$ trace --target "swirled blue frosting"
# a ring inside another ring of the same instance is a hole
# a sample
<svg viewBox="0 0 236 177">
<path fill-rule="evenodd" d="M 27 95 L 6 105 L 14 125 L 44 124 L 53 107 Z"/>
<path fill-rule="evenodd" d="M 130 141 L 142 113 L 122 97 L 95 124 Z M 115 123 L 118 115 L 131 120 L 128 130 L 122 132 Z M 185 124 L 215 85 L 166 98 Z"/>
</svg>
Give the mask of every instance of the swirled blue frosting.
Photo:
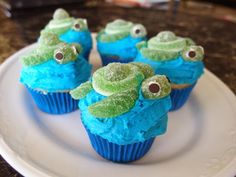
<svg viewBox="0 0 236 177">
<path fill-rule="evenodd" d="M 24 66 L 22 69 L 20 77 L 20 82 L 29 87 L 33 89 L 37 89 L 42 91 L 51 92 L 63 91 L 70 90 L 78 86 L 89 79 L 91 72 L 91 65 L 83 58 L 79 56 L 78 57 L 76 61 L 75 61 L 64 64 L 59 64 L 53 59 L 50 60 L 42 64 L 28 67 Z"/>
<path fill-rule="evenodd" d="M 79 106 L 81 113 L 81 118 L 83 123 L 88 130 L 92 133 L 100 136 L 110 142 L 121 145 L 130 144 L 144 141 L 151 138 L 162 134 L 166 132 L 167 124 L 167 113 L 171 106 L 171 101 L 169 96 L 158 100 L 150 100 L 143 98 L 141 93 L 134 107 L 128 112 L 116 117 L 112 118 L 97 118 L 90 114 L 88 110 L 88 106 L 105 98 L 106 97 L 99 94 L 93 90 L 84 98 L 79 101 Z"/>
<path fill-rule="evenodd" d="M 130 59 L 134 59 L 137 54 L 138 51 L 136 47 L 136 44 L 140 42 L 145 40 L 147 38 L 141 37 L 143 38 L 134 38 L 130 35 L 120 40 L 113 42 L 105 42 L 97 41 L 97 48 L 100 54 L 100 55 L 113 56 L 118 56 L 120 60 L 124 59 L 125 60 Z"/>
<path fill-rule="evenodd" d="M 66 32 L 67 33 L 62 34 L 59 38 L 61 38 L 59 39 L 67 43 L 78 43 L 82 46 L 83 50 L 82 49 L 81 55 L 85 57 L 86 58 L 88 58 L 88 56 L 92 48 L 92 39 L 90 31 L 76 31 L 72 29 L 71 29 Z"/>
<path fill-rule="evenodd" d="M 138 62 L 142 62 L 151 65 L 155 72 L 155 74 L 161 74 L 165 75 L 169 78 L 172 83 L 177 84 L 194 84 L 203 73 L 204 71 L 204 65 L 202 61 L 186 61 L 180 56 L 177 58 L 172 60 L 164 61 L 160 61 L 162 62 L 152 60 L 144 57 L 139 51 L 138 54 L 135 59 L 134 61 Z"/>
</svg>

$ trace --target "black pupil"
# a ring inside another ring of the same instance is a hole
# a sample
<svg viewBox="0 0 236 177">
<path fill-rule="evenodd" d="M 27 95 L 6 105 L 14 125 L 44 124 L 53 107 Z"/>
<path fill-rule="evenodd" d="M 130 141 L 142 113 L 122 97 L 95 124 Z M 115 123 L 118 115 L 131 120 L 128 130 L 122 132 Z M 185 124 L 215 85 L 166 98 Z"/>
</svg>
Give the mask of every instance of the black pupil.
<svg viewBox="0 0 236 177">
<path fill-rule="evenodd" d="M 76 23 L 78 24 L 75 24 L 75 28 L 78 29 L 80 28 L 80 24 Z"/>
<path fill-rule="evenodd" d="M 158 93 L 160 89 L 159 85 L 155 83 L 153 83 L 149 85 L 149 88 L 150 92 L 154 93 Z"/>
<path fill-rule="evenodd" d="M 194 58 L 196 56 L 196 52 L 195 51 L 191 51 L 190 50 L 189 55 L 190 58 Z"/>
<path fill-rule="evenodd" d="M 63 54 L 61 53 L 57 53 L 55 57 L 56 57 L 57 60 L 62 60 L 63 58 Z"/>
<path fill-rule="evenodd" d="M 140 32 L 140 29 L 136 29 L 135 32 L 137 34 L 141 33 Z"/>
</svg>

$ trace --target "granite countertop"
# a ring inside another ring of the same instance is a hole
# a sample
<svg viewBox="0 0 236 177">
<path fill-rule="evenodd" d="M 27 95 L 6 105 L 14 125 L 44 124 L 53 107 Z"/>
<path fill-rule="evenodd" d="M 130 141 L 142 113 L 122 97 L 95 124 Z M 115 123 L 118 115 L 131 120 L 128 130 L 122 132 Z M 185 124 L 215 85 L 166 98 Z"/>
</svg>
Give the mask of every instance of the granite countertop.
<svg viewBox="0 0 236 177">
<path fill-rule="evenodd" d="M 107 22 L 117 18 L 122 18 L 136 22 L 142 23 L 146 26 L 149 33 L 149 37 L 154 35 L 161 30 L 170 30 L 181 36 L 189 36 L 198 44 L 204 46 L 206 55 L 205 62 L 206 68 L 208 69 L 221 79 L 235 94 L 236 92 L 236 35 L 235 31 L 236 27 L 236 23 L 234 23 L 200 15 L 193 15 L 171 11 L 162 11 L 154 9 L 128 8 L 116 7 L 112 7 L 108 5 L 100 5 L 84 6 L 75 5 L 71 6 L 65 7 L 72 15 L 79 17 L 87 18 L 91 30 L 95 32 L 101 29 Z M 36 41 L 40 30 L 50 19 L 55 8 L 37 8 L 39 9 L 27 10 L 17 12 L 17 16 L 12 19 L 6 18 L 2 11 L 0 14 L 0 20 L 1 24 L 0 33 L 0 63 L 4 62 L 5 59 L 18 50 Z M 17 177 L 21 175 L 16 172 L 0 157 L 0 177 L 12 176 Z"/>
</svg>

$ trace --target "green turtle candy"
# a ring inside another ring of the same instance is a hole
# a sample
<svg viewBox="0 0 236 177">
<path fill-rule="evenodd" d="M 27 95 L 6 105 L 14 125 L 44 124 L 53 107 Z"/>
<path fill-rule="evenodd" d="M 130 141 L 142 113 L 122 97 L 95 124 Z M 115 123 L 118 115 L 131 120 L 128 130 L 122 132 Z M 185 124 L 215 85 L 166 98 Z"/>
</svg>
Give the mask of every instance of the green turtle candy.
<svg viewBox="0 0 236 177">
<path fill-rule="evenodd" d="M 168 80 L 165 76 L 161 75 L 155 75 L 154 77 L 154 72 L 150 66 L 146 64 L 135 62 L 128 63 L 130 64 L 114 63 L 108 64 L 107 66 L 99 69 L 94 73 L 92 78 L 92 82 L 87 82 L 75 89 L 70 92 L 73 98 L 78 99 L 84 98 L 87 94 L 93 90 L 102 95 L 106 96 L 106 98 L 98 102 L 93 104 L 88 107 L 89 112 L 96 117 L 103 118 L 111 117 L 115 117 L 127 112 L 134 107 L 135 103 L 139 96 L 139 89 L 141 88 L 141 92 L 144 98 L 149 99 L 158 99 L 162 98 L 166 96 L 170 93 L 170 84 Z M 155 94 L 153 88 L 155 83 L 159 90 Z"/>
</svg>

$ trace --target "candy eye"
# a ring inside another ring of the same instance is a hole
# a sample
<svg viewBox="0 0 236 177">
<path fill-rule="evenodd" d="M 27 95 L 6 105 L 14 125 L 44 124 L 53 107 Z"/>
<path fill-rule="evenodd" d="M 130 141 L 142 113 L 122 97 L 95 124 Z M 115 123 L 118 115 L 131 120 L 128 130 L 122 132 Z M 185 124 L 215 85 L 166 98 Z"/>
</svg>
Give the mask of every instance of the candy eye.
<svg viewBox="0 0 236 177">
<path fill-rule="evenodd" d="M 162 75 L 156 75 L 154 76 L 153 76 L 144 80 L 142 84 L 142 95 L 147 99 L 157 99 L 162 98 L 170 94 L 171 88 L 171 86 L 166 76 Z"/>
<path fill-rule="evenodd" d="M 61 52 L 59 51 L 55 53 L 54 56 L 55 60 L 59 63 L 63 63 L 62 62 L 64 58 L 64 54 Z"/>
<path fill-rule="evenodd" d="M 140 24 L 138 24 L 134 26 L 131 30 L 131 36 L 135 38 L 143 37 L 146 36 L 147 32 L 144 26 Z"/>
<path fill-rule="evenodd" d="M 80 30 L 81 26 L 79 23 L 75 23 L 77 24 L 74 24 L 74 28 L 78 30 Z"/>
<path fill-rule="evenodd" d="M 186 57 L 194 59 L 195 55 L 196 57 L 196 52 L 193 50 L 189 50 L 191 51 L 186 52 Z"/>
<path fill-rule="evenodd" d="M 55 61 L 59 64 L 65 64 L 69 62 L 74 61 L 77 59 L 78 54 L 76 53 L 75 52 L 75 48 L 71 47 L 74 45 L 72 44 L 62 44 L 60 45 L 59 45 L 57 49 L 54 50 L 54 54 L 53 56 Z M 76 48 L 76 45 L 75 46 Z"/>
<path fill-rule="evenodd" d="M 154 82 L 150 82 L 148 88 L 151 93 L 158 95 L 160 95 L 161 89 L 160 85 L 158 84 L 160 83 Z"/>
<path fill-rule="evenodd" d="M 141 31 L 141 30 L 137 28 L 138 29 L 135 29 L 134 33 L 138 35 Z"/>
<path fill-rule="evenodd" d="M 199 61 L 203 59 L 204 55 L 204 51 L 202 47 L 200 46 L 189 46 L 183 50 L 182 55 L 183 58 L 188 61 Z"/>
<path fill-rule="evenodd" d="M 73 29 L 76 31 L 82 31 L 87 29 L 87 21 L 84 19 L 79 19 L 75 20 L 75 21 L 73 25 Z"/>
</svg>

